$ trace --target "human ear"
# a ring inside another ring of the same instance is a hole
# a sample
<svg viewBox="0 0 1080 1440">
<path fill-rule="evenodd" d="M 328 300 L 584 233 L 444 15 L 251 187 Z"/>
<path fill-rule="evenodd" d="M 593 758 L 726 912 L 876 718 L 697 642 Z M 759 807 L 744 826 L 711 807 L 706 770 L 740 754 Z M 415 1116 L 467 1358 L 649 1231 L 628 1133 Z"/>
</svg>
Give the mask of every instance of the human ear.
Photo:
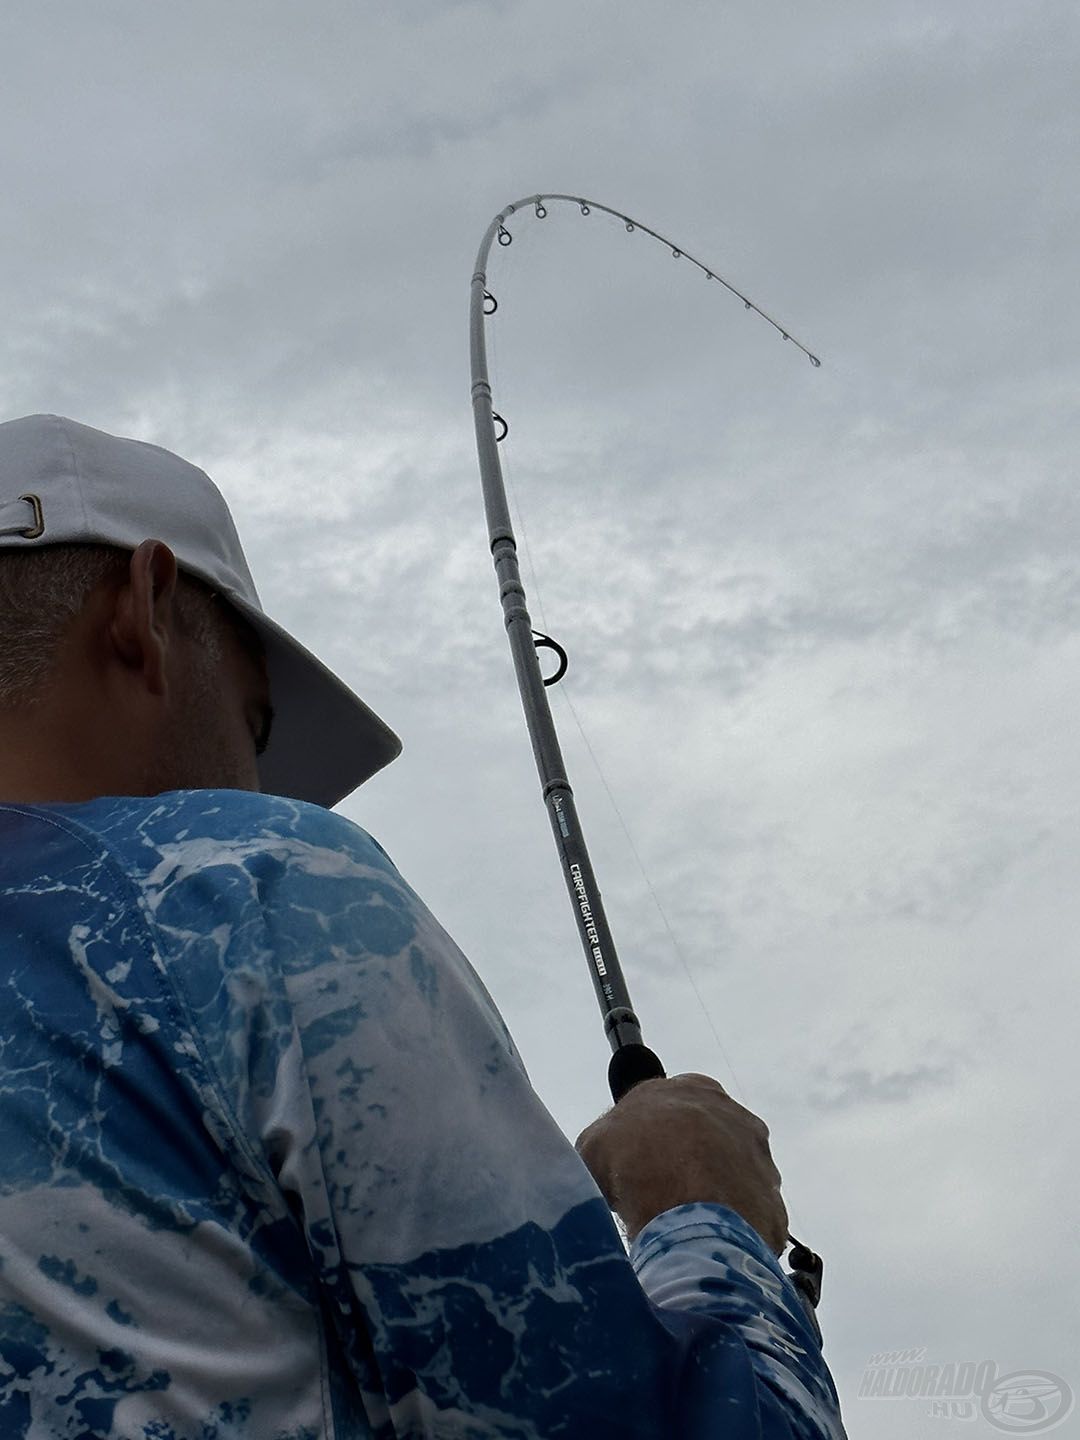
<svg viewBox="0 0 1080 1440">
<path fill-rule="evenodd" d="M 149 539 L 142 542 L 132 554 L 127 581 L 120 587 L 109 629 L 109 638 L 116 653 L 128 666 L 140 670 L 151 693 L 164 696 L 167 688 L 166 666 L 177 578 L 175 554 L 161 540 Z"/>
</svg>

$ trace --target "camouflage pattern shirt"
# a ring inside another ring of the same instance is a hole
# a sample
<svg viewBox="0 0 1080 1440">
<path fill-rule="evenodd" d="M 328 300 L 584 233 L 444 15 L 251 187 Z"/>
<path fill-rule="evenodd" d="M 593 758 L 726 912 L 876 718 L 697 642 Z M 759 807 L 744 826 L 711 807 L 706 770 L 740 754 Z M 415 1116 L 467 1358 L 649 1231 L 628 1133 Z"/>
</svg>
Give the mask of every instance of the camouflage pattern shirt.
<svg viewBox="0 0 1080 1440">
<path fill-rule="evenodd" d="M 242 791 L 191 790 L 70 805 L 0 804 L 0 1439 L 335 1440 L 441 1437 L 445 1440 L 837 1440 L 842 1434 L 835 1391 L 813 1329 L 777 1259 L 738 1215 L 719 1205 L 680 1206 L 654 1219 L 626 1253 L 607 1207 L 575 1151 L 532 1090 L 508 1031 L 475 972 L 376 843 L 349 820 L 316 806 Z"/>
</svg>

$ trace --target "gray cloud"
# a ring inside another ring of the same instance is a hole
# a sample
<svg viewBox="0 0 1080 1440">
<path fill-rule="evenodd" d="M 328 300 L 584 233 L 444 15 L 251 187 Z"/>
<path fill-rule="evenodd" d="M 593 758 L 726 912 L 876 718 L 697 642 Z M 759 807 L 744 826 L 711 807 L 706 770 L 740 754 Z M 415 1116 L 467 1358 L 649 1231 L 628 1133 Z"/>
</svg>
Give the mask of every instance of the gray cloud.
<svg viewBox="0 0 1080 1440">
<path fill-rule="evenodd" d="M 818 1091 L 810 1097 L 810 1103 L 823 1109 L 835 1109 L 858 1105 L 903 1104 L 924 1093 L 948 1084 L 954 1072 L 950 1065 L 921 1065 L 908 1070 L 892 1071 L 876 1074 L 865 1068 L 831 1071 L 821 1066 L 818 1071 Z"/>
</svg>

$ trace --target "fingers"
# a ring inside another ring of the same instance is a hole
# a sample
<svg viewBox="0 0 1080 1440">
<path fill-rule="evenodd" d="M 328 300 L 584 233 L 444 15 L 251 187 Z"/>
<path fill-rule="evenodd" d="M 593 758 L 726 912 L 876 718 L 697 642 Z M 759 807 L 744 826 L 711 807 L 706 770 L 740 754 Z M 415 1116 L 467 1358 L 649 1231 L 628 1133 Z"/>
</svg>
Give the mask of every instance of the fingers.
<svg viewBox="0 0 1080 1440">
<path fill-rule="evenodd" d="M 678 1205 L 702 1201 L 727 1205 L 748 1220 L 776 1255 L 783 1252 L 787 1237 L 787 1213 L 780 1194 L 781 1177 L 771 1155 L 767 1123 L 730 1097 L 717 1080 L 702 1074 L 690 1073 L 673 1077 L 654 1078 L 634 1086 L 621 1101 L 580 1133 L 575 1148 L 610 1206 L 621 1216 L 631 1237 L 653 1216 Z"/>
</svg>

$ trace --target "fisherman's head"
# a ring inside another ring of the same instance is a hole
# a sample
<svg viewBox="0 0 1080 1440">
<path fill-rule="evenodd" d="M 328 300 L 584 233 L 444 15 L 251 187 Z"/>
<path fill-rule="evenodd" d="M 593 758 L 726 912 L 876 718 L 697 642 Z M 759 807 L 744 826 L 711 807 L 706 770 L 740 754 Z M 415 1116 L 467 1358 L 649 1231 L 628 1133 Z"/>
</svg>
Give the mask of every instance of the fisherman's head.
<svg viewBox="0 0 1080 1440">
<path fill-rule="evenodd" d="M 400 753 L 400 740 L 359 698 L 262 608 L 232 516 L 221 493 L 201 468 L 154 444 L 111 435 L 57 415 L 40 414 L 0 423 L 0 801 L 75 802 L 110 794 L 150 795 L 173 789 L 255 789 L 331 807 Z M 295 515 L 317 534 L 325 522 L 309 487 L 295 487 Z"/>
<path fill-rule="evenodd" d="M 110 545 L 65 544 L 0 553 L 0 799 L 41 803 L 85 800 L 108 794 L 150 795 L 173 789 L 202 788 L 260 789 L 257 756 L 265 747 L 271 718 L 269 682 L 263 645 L 254 627 L 206 583 L 179 571 L 173 550 L 161 540 L 148 538 L 131 551 Z"/>
</svg>

